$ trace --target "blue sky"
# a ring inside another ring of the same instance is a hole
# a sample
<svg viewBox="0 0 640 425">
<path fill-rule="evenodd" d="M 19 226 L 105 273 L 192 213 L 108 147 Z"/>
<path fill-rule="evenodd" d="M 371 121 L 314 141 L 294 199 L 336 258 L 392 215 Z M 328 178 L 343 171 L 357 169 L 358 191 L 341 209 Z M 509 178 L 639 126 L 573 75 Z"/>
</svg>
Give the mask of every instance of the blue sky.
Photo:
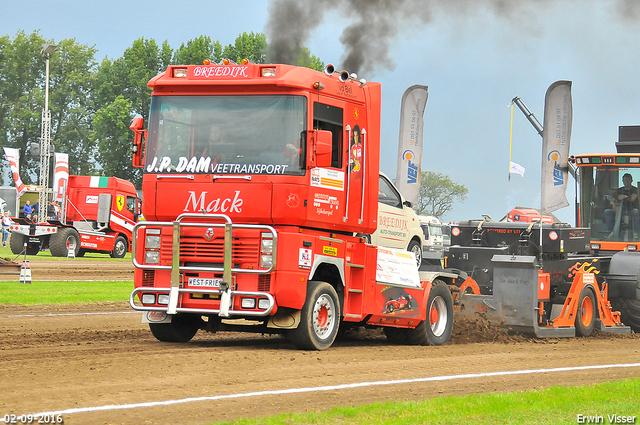
<svg viewBox="0 0 640 425">
<path fill-rule="evenodd" d="M 429 85 L 429 99 L 426 107 L 422 169 L 445 173 L 469 189 L 468 199 L 463 203 L 457 203 L 445 219 L 454 221 L 480 217 L 483 213 L 499 219 L 516 205 L 538 207 L 540 203 L 541 138 L 517 108 L 514 113 L 513 160 L 526 168 L 525 177 L 515 175 L 508 181 L 510 113 L 508 106 L 513 97 L 520 96 L 542 123 L 545 91 L 556 80 L 571 80 L 574 115 L 570 153 L 614 152 L 618 126 L 640 124 L 640 45 L 639 16 L 631 10 L 621 15 L 617 9 L 624 1 L 539 0 L 518 2 L 518 9 L 500 17 L 482 1 L 454 0 L 440 4 L 464 6 L 457 10 L 447 7 L 434 8 L 429 24 L 410 18 L 397 22 L 398 33 L 391 41 L 390 57 L 395 65 L 394 69 L 379 67 L 369 74 L 358 77 L 383 84 L 381 171 L 395 177 L 401 97 L 405 89 L 414 84 Z M 118 57 L 139 37 L 152 38 L 159 42 L 167 40 L 174 49 L 189 40 L 204 34 L 220 41 L 223 45 L 231 43 L 241 32 L 265 32 L 269 5 L 268 0 L 201 1 L 178 2 L 165 0 L 147 1 L 24 0 L 4 3 L 0 8 L 0 34 L 13 37 L 19 29 L 29 33 L 38 29 L 43 37 L 56 41 L 69 38 L 98 49 L 97 59 Z M 351 21 L 345 11 L 329 10 L 306 44 L 312 53 L 339 69 L 344 48 L 340 42 L 340 34 Z M 555 212 L 561 219 L 573 223 L 573 207 Z M 571 186 L 567 194 L 573 205 L 574 192 Z"/>
</svg>

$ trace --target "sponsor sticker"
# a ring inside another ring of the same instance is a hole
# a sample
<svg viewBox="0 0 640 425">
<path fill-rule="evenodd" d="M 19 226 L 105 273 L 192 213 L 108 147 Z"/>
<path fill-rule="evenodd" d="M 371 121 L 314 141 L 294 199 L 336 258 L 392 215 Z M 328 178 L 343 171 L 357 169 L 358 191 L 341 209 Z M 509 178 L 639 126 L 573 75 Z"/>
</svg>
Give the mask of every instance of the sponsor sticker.
<svg viewBox="0 0 640 425">
<path fill-rule="evenodd" d="M 325 246 L 323 246 L 323 254 L 327 255 L 336 256 L 337 256 L 338 252 L 337 248 L 333 247 Z"/>
<path fill-rule="evenodd" d="M 311 266 L 312 250 L 307 248 L 300 248 L 299 251 L 299 267 L 307 269 L 312 267 Z"/>
</svg>

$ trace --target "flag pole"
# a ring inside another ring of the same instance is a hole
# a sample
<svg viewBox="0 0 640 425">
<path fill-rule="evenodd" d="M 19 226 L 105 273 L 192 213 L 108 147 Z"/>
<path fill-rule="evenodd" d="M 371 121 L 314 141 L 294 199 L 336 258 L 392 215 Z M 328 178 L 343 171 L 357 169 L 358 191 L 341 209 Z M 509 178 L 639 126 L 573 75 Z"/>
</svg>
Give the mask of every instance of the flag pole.
<svg viewBox="0 0 640 425">
<path fill-rule="evenodd" d="M 508 179 L 510 182 L 510 176 L 512 152 L 512 148 L 513 128 L 513 108 L 514 104 L 512 102 L 509 106 L 511 107 L 511 114 L 510 135 L 510 140 L 509 161 L 509 170 Z"/>
</svg>

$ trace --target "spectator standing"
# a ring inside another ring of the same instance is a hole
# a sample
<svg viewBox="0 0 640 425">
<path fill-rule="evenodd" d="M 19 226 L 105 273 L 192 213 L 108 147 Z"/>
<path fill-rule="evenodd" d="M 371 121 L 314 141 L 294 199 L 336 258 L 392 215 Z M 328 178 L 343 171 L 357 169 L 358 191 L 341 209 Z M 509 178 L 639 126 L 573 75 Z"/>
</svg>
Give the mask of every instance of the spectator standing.
<svg viewBox="0 0 640 425">
<path fill-rule="evenodd" d="M 24 217 L 25 217 L 26 219 L 27 215 L 31 215 L 33 212 L 32 207 L 29 200 L 27 200 L 23 208 Z"/>
<path fill-rule="evenodd" d="M 47 207 L 47 215 L 48 219 L 57 219 L 56 214 L 55 206 L 54 205 L 54 201 L 50 201 Z"/>
<path fill-rule="evenodd" d="M 9 229 L 11 225 L 13 222 L 9 215 L 9 211 L 5 211 L 3 216 L 2 217 L 2 242 L 4 247 L 6 247 L 6 243 L 9 235 Z"/>
</svg>

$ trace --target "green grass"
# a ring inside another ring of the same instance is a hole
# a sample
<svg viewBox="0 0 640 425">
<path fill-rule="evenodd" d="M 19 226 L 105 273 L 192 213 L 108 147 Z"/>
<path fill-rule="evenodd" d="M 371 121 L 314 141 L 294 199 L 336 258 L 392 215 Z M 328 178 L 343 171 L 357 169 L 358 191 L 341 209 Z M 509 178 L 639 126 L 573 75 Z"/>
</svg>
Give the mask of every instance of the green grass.
<svg viewBox="0 0 640 425">
<path fill-rule="evenodd" d="M 0 282 L 0 304 L 17 304 L 24 305 L 70 303 L 82 303 L 108 301 L 127 301 L 133 288 L 133 281 L 105 281 L 83 282 L 71 282 L 35 281 L 30 284 L 18 283 L 19 278 L 17 275 L 15 281 Z"/>
<path fill-rule="evenodd" d="M 461 397 L 441 397 L 418 402 L 391 402 L 355 407 L 337 408 L 324 412 L 314 412 L 306 414 L 287 414 L 257 419 L 244 419 L 233 422 L 222 422 L 218 424 L 250 425 L 255 424 L 273 425 L 280 424 L 331 424 L 368 425 L 377 424 L 392 425 L 437 424 L 480 424 L 484 425 L 521 424 L 549 425 L 578 423 L 578 414 L 589 416 L 603 416 L 603 423 L 610 424 L 607 415 L 636 416 L 634 423 L 640 423 L 640 377 L 621 381 L 574 387 L 555 387 L 535 391 L 472 395 Z"/>
</svg>

